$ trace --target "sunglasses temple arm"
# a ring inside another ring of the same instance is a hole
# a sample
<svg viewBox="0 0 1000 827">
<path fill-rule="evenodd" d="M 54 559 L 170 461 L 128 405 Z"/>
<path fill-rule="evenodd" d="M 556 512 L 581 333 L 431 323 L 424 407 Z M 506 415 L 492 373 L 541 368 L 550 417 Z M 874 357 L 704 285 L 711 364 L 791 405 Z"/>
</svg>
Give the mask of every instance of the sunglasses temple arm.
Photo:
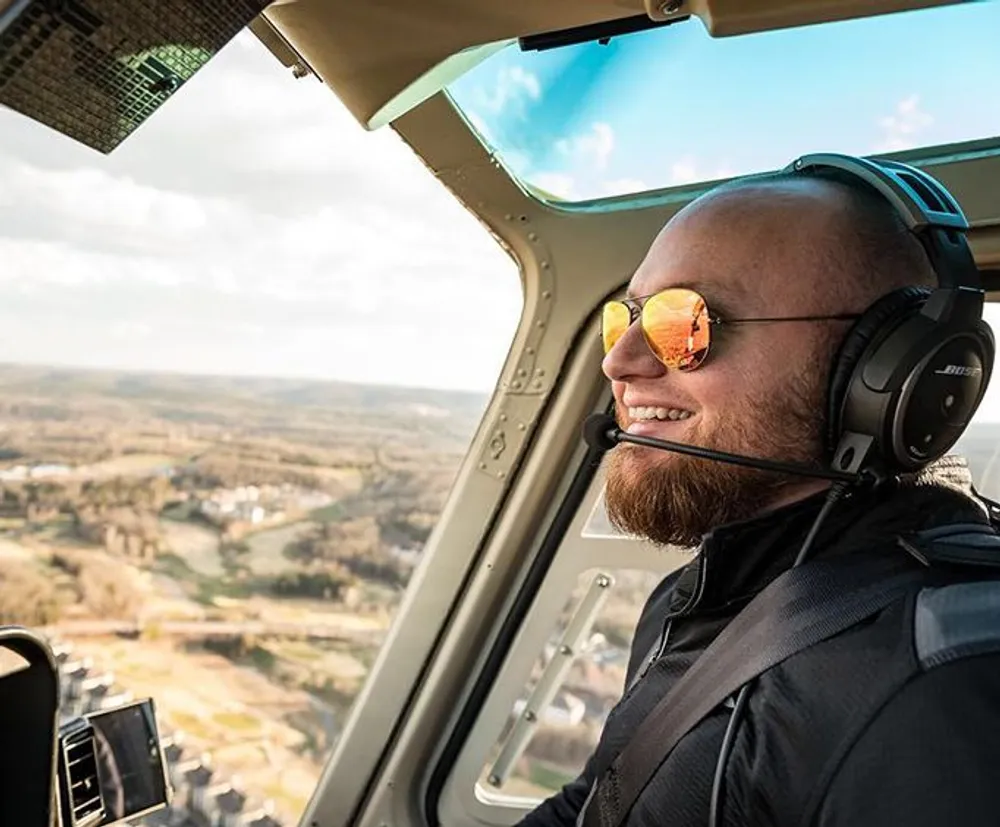
<svg viewBox="0 0 1000 827">
<path fill-rule="evenodd" d="M 724 325 L 731 324 L 765 323 L 786 322 L 816 321 L 835 320 L 856 320 L 860 318 L 860 314 L 838 314 L 836 315 L 804 316 L 782 317 L 746 318 L 738 319 L 711 319 L 711 324 L 720 324 Z"/>
</svg>

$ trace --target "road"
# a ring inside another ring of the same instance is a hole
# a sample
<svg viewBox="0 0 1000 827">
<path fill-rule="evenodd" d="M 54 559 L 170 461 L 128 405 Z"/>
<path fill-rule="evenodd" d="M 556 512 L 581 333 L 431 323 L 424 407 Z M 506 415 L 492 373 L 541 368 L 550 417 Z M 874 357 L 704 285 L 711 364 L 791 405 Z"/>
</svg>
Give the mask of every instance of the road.
<svg viewBox="0 0 1000 827">
<path fill-rule="evenodd" d="M 146 624 L 129 621 L 99 620 L 73 620 L 60 623 L 46 629 L 50 634 L 72 638 L 116 635 L 137 636 L 145 630 L 154 631 L 159 636 L 198 638 L 231 638 L 239 636 L 276 637 L 312 640 L 335 640 L 371 644 L 379 644 L 384 634 L 383 630 L 363 629 L 352 626 L 333 623 L 317 623 L 309 624 L 267 621 L 152 621 Z"/>
</svg>

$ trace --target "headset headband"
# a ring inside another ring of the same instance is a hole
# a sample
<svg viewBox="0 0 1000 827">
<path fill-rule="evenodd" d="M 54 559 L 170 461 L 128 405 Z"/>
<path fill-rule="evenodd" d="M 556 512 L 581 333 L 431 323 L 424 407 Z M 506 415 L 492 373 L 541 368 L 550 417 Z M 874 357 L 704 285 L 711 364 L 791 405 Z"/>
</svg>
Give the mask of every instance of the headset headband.
<svg viewBox="0 0 1000 827">
<path fill-rule="evenodd" d="M 831 168 L 848 173 L 875 190 L 892 205 L 909 230 L 918 238 L 927 252 L 942 288 L 981 290 L 980 274 L 964 236 L 969 224 L 960 206 L 952 195 L 936 179 L 919 169 L 899 162 L 887 160 L 877 161 L 834 153 L 819 153 L 802 156 L 785 169 L 790 172 L 804 172 L 818 168 Z"/>
</svg>

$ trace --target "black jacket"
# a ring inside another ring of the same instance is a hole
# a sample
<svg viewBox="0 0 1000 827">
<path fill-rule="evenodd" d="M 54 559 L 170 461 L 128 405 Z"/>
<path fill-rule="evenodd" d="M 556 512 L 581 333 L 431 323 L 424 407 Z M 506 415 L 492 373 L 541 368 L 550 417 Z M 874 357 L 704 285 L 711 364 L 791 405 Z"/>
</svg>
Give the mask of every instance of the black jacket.
<svg viewBox="0 0 1000 827">
<path fill-rule="evenodd" d="M 920 663 L 914 643 L 914 615 L 918 588 L 870 620 L 793 657 L 761 676 L 754 686 L 727 765 L 722 824 L 836 827 L 961 825 L 965 827 L 1000 824 L 1000 645 L 929 669 Z M 581 776 L 522 820 L 522 827 L 572 827 L 577 821 L 597 774 L 627 744 L 636 727 L 722 629 L 764 587 L 791 564 L 824 499 L 821 494 L 760 518 L 719 528 L 706 537 L 694 562 L 666 578 L 648 599 L 635 632 L 626 685 L 634 683 L 610 714 L 597 748 Z M 853 553 L 906 555 L 895 542 L 895 534 L 953 523 L 989 523 L 984 508 L 971 496 L 965 463 L 948 458 L 920 477 L 881 492 L 841 502 L 822 527 L 810 559 L 845 557 Z M 715 766 L 732 707 L 724 704 L 683 738 L 657 772 L 629 814 L 628 827 L 705 827 Z"/>
</svg>

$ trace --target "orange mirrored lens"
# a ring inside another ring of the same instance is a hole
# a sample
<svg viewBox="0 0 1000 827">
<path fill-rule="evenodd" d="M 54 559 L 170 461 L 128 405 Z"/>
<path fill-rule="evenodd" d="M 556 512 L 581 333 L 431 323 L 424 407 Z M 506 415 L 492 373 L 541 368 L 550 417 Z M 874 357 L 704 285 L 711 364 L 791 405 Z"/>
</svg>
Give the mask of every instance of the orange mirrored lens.
<svg viewBox="0 0 1000 827">
<path fill-rule="evenodd" d="M 619 301 L 611 301 L 604 305 L 602 316 L 602 336 L 605 354 L 609 352 L 615 344 L 626 331 L 631 322 L 631 315 L 627 306 Z"/>
<path fill-rule="evenodd" d="M 699 294 L 691 290 L 680 288 L 672 288 L 653 295 L 644 303 L 642 313 L 642 329 L 648 345 L 660 361 L 670 369 L 690 370 L 698 366 L 707 356 L 710 343 L 710 326 L 708 310 L 704 300 Z"/>
</svg>

